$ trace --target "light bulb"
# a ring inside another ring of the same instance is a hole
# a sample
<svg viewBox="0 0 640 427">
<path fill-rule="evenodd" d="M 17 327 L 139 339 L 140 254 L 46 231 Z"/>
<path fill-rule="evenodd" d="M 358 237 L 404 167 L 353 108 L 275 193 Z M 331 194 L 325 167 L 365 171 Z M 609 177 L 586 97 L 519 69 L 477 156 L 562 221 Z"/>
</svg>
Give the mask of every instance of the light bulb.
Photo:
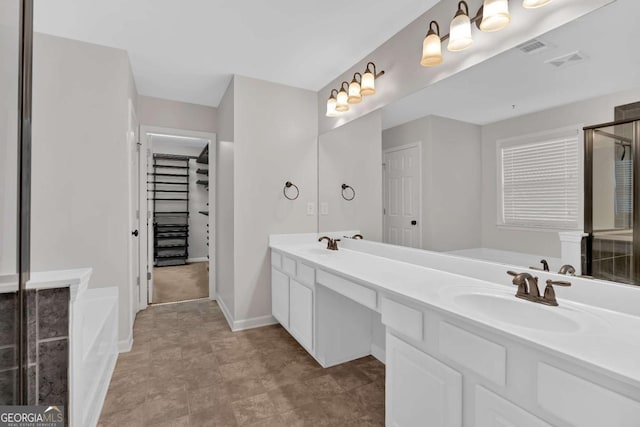
<svg viewBox="0 0 640 427">
<path fill-rule="evenodd" d="M 360 92 L 361 96 L 368 96 L 376 94 L 375 83 L 375 77 L 374 75 L 367 66 L 367 71 L 362 75 L 361 86 L 361 90 Z"/>
<path fill-rule="evenodd" d="M 465 14 L 461 6 L 457 12 L 450 25 L 450 36 L 447 49 L 452 52 L 462 51 L 472 45 L 473 41 L 471 33 L 471 22 L 468 13 L 468 6 Z M 459 6 L 466 5 L 465 2 L 461 1 Z"/>
<path fill-rule="evenodd" d="M 349 111 L 348 99 L 348 95 L 346 91 L 342 89 L 338 92 L 337 99 L 336 111 L 341 112 L 345 112 Z"/>
<path fill-rule="evenodd" d="M 361 102 L 362 98 L 361 93 L 361 84 L 357 81 L 356 76 L 360 74 L 358 72 L 354 77 L 352 81 L 349 86 L 348 97 L 348 103 L 352 104 L 356 104 Z"/>
<path fill-rule="evenodd" d="M 505 28 L 510 22 L 510 16 L 508 6 L 508 0 L 484 0 L 482 20 L 480 24 L 480 29 L 485 32 L 491 32 L 498 31 Z"/>
<path fill-rule="evenodd" d="M 423 50 L 422 54 L 421 65 L 427 67 L 434 66 L 442 63 L 442 57 L 441 40 L 439 34 L 439 28 L 436 22 L 432 21 L 430 24 L 430 29 L 423 42 Z M 434 31 L 432 27 L 434 23 L 438 31 Z"/>
<path fill-rule="evenodd" d="M 329 117 L 334 117 L 338 116 L 338 113 L 336 109 L 337 103 L 337 102 L 336 98 L 332 96 L 328 99 L 327 104 L 327 109 L 326 116 Z"/>
</svg>

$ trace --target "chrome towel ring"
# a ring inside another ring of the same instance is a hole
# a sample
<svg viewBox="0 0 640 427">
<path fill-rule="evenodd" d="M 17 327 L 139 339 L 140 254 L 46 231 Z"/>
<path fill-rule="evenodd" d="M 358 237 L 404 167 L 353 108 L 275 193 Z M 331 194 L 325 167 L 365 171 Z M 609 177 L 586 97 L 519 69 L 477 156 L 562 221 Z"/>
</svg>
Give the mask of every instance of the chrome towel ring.
<svg viewBox="0 0 640 427">
<path fill-rule="evenodd" d="M 289 181 L 287 181 L 283 189 L 283 193 L 285 197 L 289 200 L 296 200 L 299 196 L 300 193 L 298 188 L 296 185 Z M 292 187 L 295 189 L 295 195 L 294 197 L 290 197 L 287 192 L 287 190 Z"/>
<path fill-rule="evenodd" d="M 342 196 L 345 200 L 350 201 L 351 201 L 355 198 L 356 194 L 354 188 L 346 184 L 342 184 L 341 189 L 342 187 Z M 350 189 L 351 191 L 351 197 L 347 197 L 345 194 L 346 191 Z"/>
</svg>

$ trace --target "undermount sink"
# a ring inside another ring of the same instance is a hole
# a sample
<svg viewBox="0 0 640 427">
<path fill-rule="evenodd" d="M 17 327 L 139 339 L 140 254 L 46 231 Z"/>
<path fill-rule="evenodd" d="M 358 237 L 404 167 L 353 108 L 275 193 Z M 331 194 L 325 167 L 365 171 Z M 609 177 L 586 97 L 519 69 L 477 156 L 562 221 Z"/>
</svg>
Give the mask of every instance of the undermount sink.
<svg viewBox="0 0 640 427">
<path fill-rule="evenodd" d="M 477 314 L 505 323 L 534 330 L 541 330 L 558 333 L 570 333 L 579 331 L 581 327 L 577 321 L 558 311 L 558 307 L 551 307 L 519 299 L 514 296 L 508 296 L 484 293 L 466 293 L 454 296 L 453 301 L 456 305 L 467 310 L 473 311 Z"/>
</svg>

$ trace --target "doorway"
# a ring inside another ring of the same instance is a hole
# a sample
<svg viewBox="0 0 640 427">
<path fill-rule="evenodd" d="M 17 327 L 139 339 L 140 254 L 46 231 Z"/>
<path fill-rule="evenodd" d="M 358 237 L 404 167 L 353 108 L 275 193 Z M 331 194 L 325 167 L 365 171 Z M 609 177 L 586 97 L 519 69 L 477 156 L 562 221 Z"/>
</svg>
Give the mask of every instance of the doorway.
<svg viewBox="0 0 640 427">
<path fill-rule="evenodd" d="M 417 248 L 421 247 L 422 212 L 421 188 L 422 184 L 421 173 L 421 143 L 415 143 L 383 150 L 383 242 L 391 244 Z"/>
<path fill-rule="evenodd" d="M 213 229 L 215 215 L 208 215 L 215 199 L 213 161 L 209 169 L 209 151 L 215 152 L 215 134 L 153 127 L 142 127 L 144 154 L 142 163 L 145 199 L 146 213 L 141 227 L 145 229 L 145 236 L 141 239 L 144 264 L 148 272 L 141 291 L 141 305 L 143 309 L 149 304 L 173 303 L 205 298 L 215 299 L 214 264 L 213 250 L 215 246 L 208 229 Z"/>
</svg>

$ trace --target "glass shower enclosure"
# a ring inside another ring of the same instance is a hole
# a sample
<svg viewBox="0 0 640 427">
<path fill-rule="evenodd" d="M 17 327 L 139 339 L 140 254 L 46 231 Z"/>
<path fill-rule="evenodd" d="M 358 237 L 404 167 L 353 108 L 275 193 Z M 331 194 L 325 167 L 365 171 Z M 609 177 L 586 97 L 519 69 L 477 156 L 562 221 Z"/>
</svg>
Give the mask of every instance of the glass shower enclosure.
<svg viewBox="0 0 640 427">
<path fill-rule="evenodd" d="M 583 273 L 600 279 L 632 284 L 640 285 L 640 229 L 636 225 L 640 226 L 640 199 L 637 195 L 640 188 L 640 120 L 623 120 L 585 128 L 585 231 L 588 235 L 585 240 Z"/>
</svg>

